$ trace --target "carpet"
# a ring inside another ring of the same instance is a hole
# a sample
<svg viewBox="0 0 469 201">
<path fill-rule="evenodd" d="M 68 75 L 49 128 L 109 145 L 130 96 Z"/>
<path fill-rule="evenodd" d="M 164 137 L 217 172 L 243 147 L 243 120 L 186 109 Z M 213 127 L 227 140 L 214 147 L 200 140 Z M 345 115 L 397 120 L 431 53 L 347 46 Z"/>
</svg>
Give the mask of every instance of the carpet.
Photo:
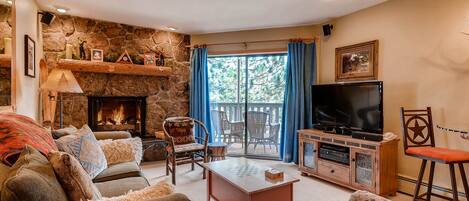
<svg viewBox="0 0 469 201">
<path fill-rule="evenodd" d="M 264 165 L 284 171 L 286 174 L 300 179 L 300 182 L 294 183 L 294 201 L 348 201 L 350 195 L 353 191 L 333 184 L 323 180 L 311 177 L 307 177 L 301 176 L 296 165 L 284 163 L 279 161 L 261 160 L 254 160 L 257 162 Z M 190 164 L 177 166 L 176 183 L 175 191 L 186 195 L 193 201 L 206 201 L 207 192 L 206 187 L 206 180 L 202 180 L 202 168 L 196 165 L 195 171 L 190 171 Z M 146 162 L 141 164 L 142 170 L 152 185 L 156 184 L 160 181 L 165 181 L 171 184 L 171 177 L 165 175 L 165 161 L 159 161 L 157 162 Z M 398 195 L 390 198 L 394 201 L 408 201 L 412 200 L 411 197 L 398 193 Z"/>
</svg>

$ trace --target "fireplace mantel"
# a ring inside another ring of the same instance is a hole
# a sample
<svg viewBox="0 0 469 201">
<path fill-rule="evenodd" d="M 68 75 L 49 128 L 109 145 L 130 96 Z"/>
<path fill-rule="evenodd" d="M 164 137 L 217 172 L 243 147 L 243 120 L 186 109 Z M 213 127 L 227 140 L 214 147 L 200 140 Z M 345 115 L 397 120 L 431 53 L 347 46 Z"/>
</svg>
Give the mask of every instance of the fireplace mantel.
<svg viewBox="0 0 469 201">
<path fill-rule="evenodd" d="M 169 77 L 172 73 L 172 69 L 169 67 L 156 66 L 146 65 L 128 64 L 105 62 L 99 62 L 83 60 L 62 59 L 58 61 L 58 68 L 68 69 L 72 71 L 83 72 L 103 73 L 112 74 L 140 75 L 151 76 Z"/>
</svg>

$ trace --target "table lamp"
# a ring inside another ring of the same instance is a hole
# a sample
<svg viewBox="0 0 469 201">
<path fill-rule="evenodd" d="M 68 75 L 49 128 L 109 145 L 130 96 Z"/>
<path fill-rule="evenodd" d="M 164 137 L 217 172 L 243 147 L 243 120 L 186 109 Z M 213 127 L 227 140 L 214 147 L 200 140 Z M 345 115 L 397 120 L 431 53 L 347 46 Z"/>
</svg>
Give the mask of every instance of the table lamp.
<svg viewBox="0 0 469 201">
<path fill-rule="evenodd" d="M 58 92 L 59 97 L 60 101 L 60 128 L 64 127 L 63 126 L 63 100 L 62 93 L 83 93 L 83 92 L 73 74 L 70 70 L 55 68 L 49 73 L 49 75 L 46 82 L 41 85 L 41 90 L 46 90 Z M 56 98 L 54 97 L 49 96 L 50 100 Z"/>
</svg>

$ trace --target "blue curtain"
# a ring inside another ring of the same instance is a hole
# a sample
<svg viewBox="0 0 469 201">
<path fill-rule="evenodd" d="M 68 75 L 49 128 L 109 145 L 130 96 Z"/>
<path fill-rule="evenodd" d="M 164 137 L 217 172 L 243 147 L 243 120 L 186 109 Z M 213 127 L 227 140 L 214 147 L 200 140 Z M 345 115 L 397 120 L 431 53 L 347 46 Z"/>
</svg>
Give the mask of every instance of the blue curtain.
<svg viewBox="0 0 469 201">
<path fill-rule="evenodd" d="M 207 52 L 207 48 L 194 48 L 192 52 L 191 69 L 190 92 L 190 109 L 189 113 L 190 117 L 198 120 L 204 123 L 207 128 L 209 132 L 212 135 L 211 128 L 210 105 L 209 91 L 208 76 L 208 69 L 207 60 L 208 56 Z M 195 130 L 196 136 L 204 138 L 205 137 L 202 128 L 198 127 Z M 209 142 L 212 142 L 213 137 L 214 136 L 210 135 Z"/>
<path fill-rule="evenodd" d="M 306 44 L 302 42 L 292 42 L 288 44 L 288 58 L 286 68 L 286 85 L 284 98 L 281 135 L 280 153 L 281 159 L 285 162 L 293 162 L 298 163 L 298 141 L 297 130 L 299 129 L 312 128 L 311 93 L 311 85 L 315 83 L 316 71 L 316 49 L 315 44 Z"/>
</svg>

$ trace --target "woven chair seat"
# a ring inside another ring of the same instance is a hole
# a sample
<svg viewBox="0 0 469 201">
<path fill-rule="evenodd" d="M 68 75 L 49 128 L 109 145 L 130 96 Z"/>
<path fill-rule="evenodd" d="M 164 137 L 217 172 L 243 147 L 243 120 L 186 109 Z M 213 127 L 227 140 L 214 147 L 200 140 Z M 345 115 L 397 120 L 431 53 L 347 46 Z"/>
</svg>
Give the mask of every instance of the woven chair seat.
<svg viewBox="0 0 469 201">
<path fill-rule="evenodd" d="M 190 144 L 175 145 L 174 148 L 176 153 L 179 153 L 190 152 L 204 150 L 205 146 L 201 144 L 197 143 L 188 143 Z"/>
</svg>

